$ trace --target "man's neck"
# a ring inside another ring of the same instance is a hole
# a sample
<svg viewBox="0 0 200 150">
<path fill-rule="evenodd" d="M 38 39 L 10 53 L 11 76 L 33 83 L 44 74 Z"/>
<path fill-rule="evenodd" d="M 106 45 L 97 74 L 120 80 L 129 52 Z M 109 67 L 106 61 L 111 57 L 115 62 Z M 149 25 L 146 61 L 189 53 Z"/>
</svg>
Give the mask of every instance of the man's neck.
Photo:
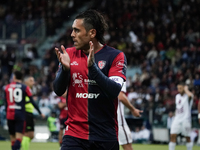
<svg viewBox="0 0 200 150">
<path fill-rule="evenodd" d="M 101 49 L 104 45 L 97 41 L 93 41 L 94 49 L 94 53 L 95 53 Z M 84 50 L 82 51 L 86 54 L 89 54 L 89 51 L 90 49 L 86 50 Z"/>
<path fill-rule="evenodd" d="M 21 82 L 23 81 L 15 79 L 14 82 L 22 83 Z"/>
<path fill-rule="evenodd" d="M 182 97 L 185 93 L 186 92 L 184 92 L 179 94 L 181 94 Z"/>
</svg>

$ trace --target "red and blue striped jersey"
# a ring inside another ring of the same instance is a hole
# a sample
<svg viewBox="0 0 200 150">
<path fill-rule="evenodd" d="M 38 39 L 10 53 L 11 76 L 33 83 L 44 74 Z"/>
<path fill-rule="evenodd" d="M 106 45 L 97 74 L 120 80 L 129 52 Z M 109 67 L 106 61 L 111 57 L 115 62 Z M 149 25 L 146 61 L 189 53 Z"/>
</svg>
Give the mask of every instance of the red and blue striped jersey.
<svg viewBox="0 0 200 150">
<path fill-rule="evenodd" d="M 25 97 L 28 96 L 28 97 L 32 96 L 32 94 L 29 87 L 21 83 L 15 82 L 9 83 L 11 84 L 6 85 L 5 89 L 6 107 L 6 118 L 10 120 L 25 120 Z"/>
<path fill-rule="evenodd" d="M 67 101 L 68 107 L 68 119 L 66 122 L 67 127 L 66 128 L 65 135 L 68 135 L 83 139 L 99 141 L 117 141 L 118 134 L 117 113 L 118 100 L 117 97 L 113 99 L 105 92 L 103 88 L 98 86 L 98 85 L 95 81 L 91 79 L 87 64 L 87 55 L 80 50 L 77 50 L 73 47 L 66 50 L 68 52 L 70 59 L 70 79 L 68 87 Z M 117 76 L 122 78 L 126 81 L 126 58 L 123 52 L 110 47 L 104 44 L 104 47 L 100 50 L 95 53 L 95 62 L 103 74 L 108 77 Z"/>
</svg>

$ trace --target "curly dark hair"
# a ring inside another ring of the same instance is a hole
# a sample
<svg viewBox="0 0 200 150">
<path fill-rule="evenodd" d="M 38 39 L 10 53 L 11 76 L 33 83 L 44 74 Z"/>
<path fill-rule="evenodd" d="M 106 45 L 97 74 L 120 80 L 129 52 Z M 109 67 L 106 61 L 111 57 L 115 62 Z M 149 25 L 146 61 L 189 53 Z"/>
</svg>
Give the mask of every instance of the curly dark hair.
<svg viewBox="0 0 200 150">
<path fill-rule="evenodd" d="M 87 32 L 91 29 L 95 29 L 96 31 L 96 38 L 99 42 L 103 44 L 105 43 L 104 36 L 105 31 L 108 29 L 108 26 L 104 18 L 98 11 L 90 9 L 91 10 L 87 10 L 83 12 L 78 15 L 77 15 L 75 19 L 83 19 L 83 23 L 85 28 Z"/>
</svg>

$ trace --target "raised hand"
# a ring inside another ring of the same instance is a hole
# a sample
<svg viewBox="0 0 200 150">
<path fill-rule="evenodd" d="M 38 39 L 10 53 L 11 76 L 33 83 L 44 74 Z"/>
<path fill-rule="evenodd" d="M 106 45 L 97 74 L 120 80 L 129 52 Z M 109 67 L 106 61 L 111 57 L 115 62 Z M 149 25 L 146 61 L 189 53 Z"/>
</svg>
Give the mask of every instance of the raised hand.
<svg viewBox="0 0 200 150">
<path fill-rule="evenodd" d="M 65 48 L 62 44 L 61 49 L 63 53 L 60 52 L 58 48 L 55 48 L 55 52 L 59 61 L 62 65 L 64 70 L 69 70 L 70 68 L 70 59 L 68 53 L 67 53 Z"/>
<path fill-rule="evenodd" d="M 188 91 L 188 86 L 186 86 L 188 85 L 184 86 L 184 91 Z"/>
<path fill-rule="evenodd" d="M 95 61 L 94 60 L 94 46 L 92 42 L 92 41 L 89 42 L 90 46 L 90 47 L 88 59 L 87 61 L 88 67 L 92 66 Z"/>
</svg>

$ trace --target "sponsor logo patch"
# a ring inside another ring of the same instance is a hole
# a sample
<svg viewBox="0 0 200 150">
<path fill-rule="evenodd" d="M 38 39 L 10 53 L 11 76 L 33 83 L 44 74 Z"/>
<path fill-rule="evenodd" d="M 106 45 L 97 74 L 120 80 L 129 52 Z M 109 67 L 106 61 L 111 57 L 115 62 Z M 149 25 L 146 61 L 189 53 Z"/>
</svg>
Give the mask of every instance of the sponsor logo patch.
<svg viewBox="0 0 200 150">
<path fill-rule="evenodd" d="M 78 63 L 75 61 L 74 61 L 69 65 L 73 65 L 78 66 Z"/>
<path fill-rule="evenodd" d="M 124 60 L 121 60 L 116 63 L 116 67 L 121 68 L 126 68 L 126 66 L 124 62 Z"/>
<path fill-rule="evenodd" d="M 78 87 L 84 87 L 83 84 L 83 76 L 79 73 L 73 73 L 72 78 L 73 80 L 72 84 L 73 86 L 78 85 Z"/>
<path fill-rule="evenodd" d="M 102 69 L 105 67 L 106 63 L 106 61 L 100 60 L 102 61 L 98 61 L 98 66 L 101 70 Z"/>
</svg>

